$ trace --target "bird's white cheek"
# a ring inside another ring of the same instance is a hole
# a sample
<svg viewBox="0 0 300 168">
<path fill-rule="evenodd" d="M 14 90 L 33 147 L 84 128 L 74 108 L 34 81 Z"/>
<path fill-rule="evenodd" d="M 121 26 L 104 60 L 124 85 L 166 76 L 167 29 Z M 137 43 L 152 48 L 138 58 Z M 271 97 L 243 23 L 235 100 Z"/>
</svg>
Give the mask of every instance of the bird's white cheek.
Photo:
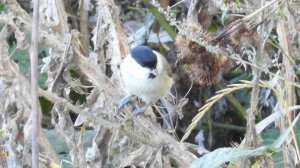
<svg viewBox="0 0 300 168">
<path fill-rule="evenodd" d="M 127 87 L 128 91 L 134 94 L 136 94 L 138 91 L 142 89 L 143 91 L 143 87 L 147 87 L 147 80 L 149 73 L 146 68 L 139 67 L 139 65 L 135 65 L 134 63 L 130 62 L 123 62 L 125 63 L 121 65 L 121 71 L 122 77 L 126 87 Z"/>
</svg>

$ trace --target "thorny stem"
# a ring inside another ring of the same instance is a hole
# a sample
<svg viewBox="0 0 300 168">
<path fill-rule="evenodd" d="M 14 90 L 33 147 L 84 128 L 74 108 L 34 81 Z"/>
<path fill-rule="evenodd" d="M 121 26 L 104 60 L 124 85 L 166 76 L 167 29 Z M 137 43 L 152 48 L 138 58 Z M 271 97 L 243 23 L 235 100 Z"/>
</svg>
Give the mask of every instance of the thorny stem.
<svg viewBox="0 0 300 168">
<path fill-rule="evenodd" d="M 247 129 L 245 137 L 245 147 L 248 148 L 258 147 L 260 144 L 260 138 L 256 131 L 255 126 L 255 115 L 257 114 L 258 100 L 260 87 L 259 89 L 259 83 L 261 75 L 261 71 L 253 66 L 253 86 L 251 94 L 251 98 L 250 109 L 248 112 L 247 119 Z M 262 23 L 260 29 L 260 35 L 258 51 L 255 57 L 253 64 L 260 66 L 262 65 L 262 61 L 264 45 L 264 23 Z M 244 165 L 246 167 L 251 167 L 252 162 L 248 159 L 244 159 L 246 160 L 242 160 L 242 164 L 240 165 Z M 263 20 L 264 16 L 264 11 L 262 11 L 261 19 L 262 18 Z M 262 6 L 263 6 L 265 2 L 263 1 L 261 2 Z"/>
</svg>

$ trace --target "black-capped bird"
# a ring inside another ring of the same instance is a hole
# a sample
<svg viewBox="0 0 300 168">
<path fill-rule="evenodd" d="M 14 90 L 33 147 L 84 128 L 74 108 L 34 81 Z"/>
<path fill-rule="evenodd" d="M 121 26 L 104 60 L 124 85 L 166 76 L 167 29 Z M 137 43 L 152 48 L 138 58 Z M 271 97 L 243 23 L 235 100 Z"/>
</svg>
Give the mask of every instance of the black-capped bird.
<svg viewBox="0 0 300 168">
<path fill-rule="evenodd" d="M 136 115 L 144 112 L 151 104 L 156 102 L 159 99 L 166 96 L 169 92 L 173 84 L 173 80 L 171 76 L 171 69 L 167 61 L 164 56 L 157 52 L 146 46 L 138 46 L 131 50 L 131 51 L 123 61 L 120 66 L 121 74 L 126 88 L 131 95 L 125 97 L 118 103 L 118 107 L 120 108 L 130 101 L 134 95 L 138 97 L 143 100 L 147 104 L 143 107 L 135 108 L 132 114 Z"/>
</svg>

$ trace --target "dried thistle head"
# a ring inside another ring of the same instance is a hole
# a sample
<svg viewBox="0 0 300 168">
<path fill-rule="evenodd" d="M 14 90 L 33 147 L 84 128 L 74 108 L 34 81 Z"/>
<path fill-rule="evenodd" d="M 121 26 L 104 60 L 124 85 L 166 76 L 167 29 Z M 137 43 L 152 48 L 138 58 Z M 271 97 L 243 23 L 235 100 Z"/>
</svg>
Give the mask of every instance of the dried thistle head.
<svg viewBox="0 0 300 168">
<path fill-rule="evenodd" d="M 222 68 L 226 60 L 224 56 L 217 56 L 207 51 L 205 47 L 200 45 L 197 43 L 183 36 L 176 36 L 177 56 L 180 62 L 191 72 L 192 79 L 197 83 L 201 85 L 205 85 L 209 86 L 217 83 L 221 80 L 222 76 Z M 193 24 L 192 29 L 194 31 L 201 31 L 201 27 L 194 26 Z M 209 41 L 210 37 L 206 34 L 203 34 L 202 39 Z"/>
<path fill-rule="evenodd" d="M 201 57 L 201 58 L 196 60 L 195 63 L 188 65 L 188 66 L 191 71 L 192 77 L 194 81 L 201 85 L 205 85 L 208 86 L 213 85 L 219 82 L 222 78 L 223 71 L 221 70 L 224 68 L 222 68 L 225 62 L 225 58 L 223 57 L 218 57 L 214 56 L 209 53 L 210 54 L 205 55 L 204 53 Z"/>
<path fill-rule="evenodd" d="M 190 40 L 185 37 L 181 36 L 178 35 L 176 38 L 177 52 L 177 56 L 179 60 L 182 64 L 190 64 L 194 62 L 195 58 L 197 58 L 197 54 L 200 53 L 202 53 L 206 51 L 205 47 L 201 46 L 195 42 Z"/>
</svg>

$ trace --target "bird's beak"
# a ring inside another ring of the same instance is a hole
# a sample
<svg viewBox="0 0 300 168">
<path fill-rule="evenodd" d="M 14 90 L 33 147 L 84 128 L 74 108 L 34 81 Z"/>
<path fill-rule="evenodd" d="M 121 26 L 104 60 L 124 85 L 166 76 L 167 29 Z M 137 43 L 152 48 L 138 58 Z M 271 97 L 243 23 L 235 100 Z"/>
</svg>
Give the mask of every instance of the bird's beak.
<svg viewBox="0 0 300 168">
<path fill-rule="evenodd" d="M 156 77 L 158 73 L 157 69 L 151 69 L 150 73 L 149 74 L 149 78 L 155 78 Z"/>
<path fill-rule="evenodd" d="M 157 69 L 152 69 L 150 73 L 151 73 L 156 76 L 157 76 L 158 72 Z"/>
</svg>

